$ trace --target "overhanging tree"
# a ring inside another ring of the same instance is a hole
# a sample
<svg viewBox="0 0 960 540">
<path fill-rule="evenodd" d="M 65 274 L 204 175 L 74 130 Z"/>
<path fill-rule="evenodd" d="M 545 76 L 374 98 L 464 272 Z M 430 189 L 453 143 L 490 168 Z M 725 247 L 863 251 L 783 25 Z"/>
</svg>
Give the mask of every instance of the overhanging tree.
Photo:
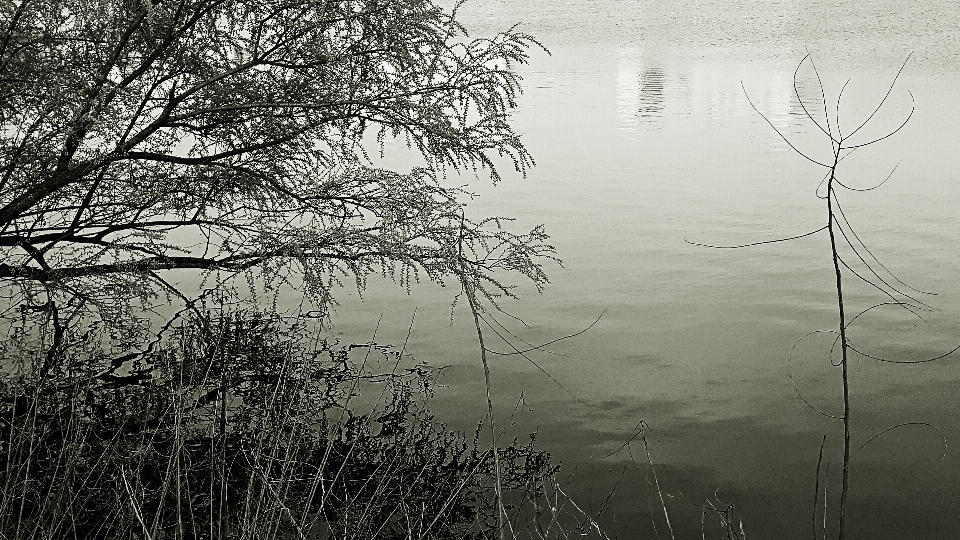
<svg viewBox="0 0 960 540">
<path fill-rule="evenodd" d="M 432 280 L 456 279 L 469 291 L 493 299 L 511 290 L 493 274 L 498 270 L 517 271 L 539 287 L 547 281 L 537 259 L 553 254 L 541 227 L 520 235 L 504 230 L 499 219 L 472 220 L 464 214 L 464 191 L 440 183 L 446 171 L 488 171 L 493 182 L 499 179 L 495 159 L 524 172 L 534 163 L 508 122 L 521 81 L 511 67 L 526 60 L 532 37 L 511 30 L 489 39 L 470 39 L 454 15 L 426 0 L 265 0 L 254 2 L 231 0 L 23 0 L 2 3 L 0 14 L 0 272 L 9 310 L 41 314 L 51 336 L 48 351 L 63 347 L 65 321 L 90 314 L 110 325 L 129 328 L 137 298 L 143 306 L 164 293 L 190 301 L 166 276 L 175 269 L 203 271 L 214 285 L 239 275 L 273 284 L 285 280 L 302 288 L 322 307 L 332 301 L 331 292 L 346 278 L 362 288 L 370 273 L 383 273 L 406 285 L 423 275 Z M 406 173 L 375 167 L 363 147 L 397 136 L 422 155 L 426 165 Z"/>
</svg>

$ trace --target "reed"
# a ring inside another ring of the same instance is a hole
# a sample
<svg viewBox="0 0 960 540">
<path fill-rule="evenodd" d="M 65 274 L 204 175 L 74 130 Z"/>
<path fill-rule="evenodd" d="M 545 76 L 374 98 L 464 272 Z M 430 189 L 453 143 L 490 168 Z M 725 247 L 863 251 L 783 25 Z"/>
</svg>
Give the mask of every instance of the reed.
<svg viewBox="0 0 960 540">
<path fill-rule="evenodd" d="M 168 538 L 366 539 L 371 538 L 448 539 L 497 538 L 506 519 L 511 538 L 559 538 L 603 534 L 594 521 L 567 498 L 547 453 L 535 450 L 533 436 L 526 442 L 516 440 L 492 450 L 466 434 L 448 431 L 428 410 L 436 373 L 428 366 L 414 363 L 400 350 L 372 342 L 347 345 L 306 335 L 304 326 L 262 313 L 219 313 L 169 329 L 170 337 L 139 359 L 137 368 L 127 367 L 104 378 L 65 373 L 41 380 L 28 368 L 6 374 L 0 386 L 0 537 L 21 539 Z"/>
</svg>

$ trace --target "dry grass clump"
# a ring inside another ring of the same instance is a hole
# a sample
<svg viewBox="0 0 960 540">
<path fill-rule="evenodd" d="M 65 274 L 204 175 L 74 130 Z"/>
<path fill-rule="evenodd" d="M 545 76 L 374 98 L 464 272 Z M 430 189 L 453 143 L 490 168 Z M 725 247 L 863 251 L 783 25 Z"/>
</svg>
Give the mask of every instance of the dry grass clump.
<svg viewBox="0 0 960 540">
<path fill-rule="evenodd" d="M 165 338 L 142 352 L 114 360 L 87 350 L 83 359 L 65 358 L 45 378 L 27 361 L 6 369 L 0 391 L 0 537 L 21 539 L 164 538 L 348 539 L 393 538 L 549 538 L 601 534 L 593 521 L 569 502 L 554 480 L 549 455 L 517 441 L 499 450 L 501 497 L 495 492 L 493 452 L 464 434 L 447 431 L 427 410 L 434 372 L 423 364 L 400 370 L 401 352 L 377 344 L 349 345 L 303 338 L 303 327 L 266 314 L 208 314 L 170 329 Z"/>
</svg>

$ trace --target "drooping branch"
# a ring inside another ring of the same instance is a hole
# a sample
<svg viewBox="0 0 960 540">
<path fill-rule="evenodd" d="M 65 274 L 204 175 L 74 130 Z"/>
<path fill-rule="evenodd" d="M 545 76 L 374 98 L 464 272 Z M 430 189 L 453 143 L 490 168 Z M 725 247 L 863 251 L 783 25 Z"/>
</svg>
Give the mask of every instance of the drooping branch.
<svg viewBox="0 0 960 540">
<path fill-rule="evenodd" d="M 522 174 L 534 163 L 508 121 L 521 86 L 512 66 L 526 61 L 528 48 L 537 43 L 529 36 L 511 30 L 490 39 L 469 40 L 455 17 L 427 0 L 391 0 L 358 7 L 346 2 L 200 0 L 142 3 L 105 2 L 90 6 L 45 0 L 23 2 L 4 28 L 0 62 L 12 77 L 0 79 L 0 171 L 0 279 L 11 279 L 27 288 L 32 281 L 62 292 L 85 290 L 96 297 L 96 286 L 82 283 L 110 275 L 120 279 L 170 270 L 256 272 L 270 279 L 280 265 L 295 265 L 327 301 L 333 274 L 355 274 L 359 284 L 372 271 L 408 276 L 423 271 L 434 281 L 457 276 L 454 268 L 469 268 L 478 293 L 493 298 L 511 290 L 494 272 L 516 272 L 541 286 L 547 280 L 537 261 L 553 256 L 541 227 L 523 235 L 503 231 L 500 220 L 467 220 L 468 234 L 458 236 L 464 191 L 440 185 L 445 168 L 466 171 L 487 167 L 493 180 L 499 178 L 494 157 L 507 157 Z M 427 168 L 405 174 L 379 170 L 365 156 L 365 135 L 372 130 L 379 138 L 400 137 L 423 156 Z M 41 253 L 47 266 L 18 252 L 17 248 Z"/>
</svg>

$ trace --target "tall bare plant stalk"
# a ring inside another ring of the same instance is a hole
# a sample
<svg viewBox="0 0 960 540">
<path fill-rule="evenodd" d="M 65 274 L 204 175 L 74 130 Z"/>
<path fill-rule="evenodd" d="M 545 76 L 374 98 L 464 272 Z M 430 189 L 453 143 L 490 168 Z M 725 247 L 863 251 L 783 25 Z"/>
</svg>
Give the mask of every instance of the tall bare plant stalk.
<svg viewBox="0 0 960 540">
<path fill-rule="evenodd" d="M 849 488 L 850 436 L 850 392 L 848 366 L 848 349 L 846 335 L 846 327 L 842 285 L 842 277 L 834 227 L 835 221 L 832 192 L 836 168 L 839 162 L 839 154 L 837 151 L 830 172 L 830 176 L 827 183 L 828 228 L 830 239 L 832 259 L 836 277 L 836 285 L 839 320 L 839 327 L 841 350 L 841 361 L 843 397 L 843 457 L 841 478 L 841 494 L 839 524 L 839 539 L 843 540 L 845 535 L 846 507 Z"/>
<path fill-rule="evenodd" d="M 823 168 L 825 173 L 818 187 L 818 197 L 826 201 L 827 223 L 818 229 L 792 236 L 738 245 L 712 245 L 687 241 L 691 244 L 717 249 L 737 249 L 765 244 L 795 240 L 827 231 L 829 236 L 831 261 L 835 276 L 838 323 L 836 330 L 826 331 L 837 336 L 834 346 L 839 343 L 841 358 L 836 366 L 841 368 L 842 398 L 842 412 L 839 416 L 826 413 L 817 408 L 794 387 L 803 402 L 822 415 L 842 422 L 843 434 L 840 498 L 837 518 L 837 538 L 844 540 L 847 534 L 847 509 L 850 491 L 850 464 L 857 451 L 890 431 L 908 425 L 921 425 L 936 428 L 924 422 L 910 422 L 893 426 L 871 437 L 854 452 L 851 445 L 851 387 L 849 369 L 850 352 L 875 361 L 894 363 L 920 363 L 938 360 L 960 350 L 960 346 L 936 357 L 917 360 L 884 358 L 865 352 L 853 345 L 848 337 L 848 327 L 863 314 L 878 307 L 893 306 L 905 309 L 915 315 L 933 308 L 917 298 L 915 293 L 930 294 L 907 285 L 878 260 L 860 238 L 844 214 L 838 196 L 839 189 L 856 192 L 869 191 L 879 187 L 892 177 L 897 166 L 879 183 L 865 188 L 853 187 L 843 182 L 839 173 L 841 162 L 855 150 L 876 144 L 899 132 L 914 114 L 913 95 L 910 91 L 911 111 L 897 127 L 865 142 L 853 142 L 855 137 L 870 123 L 887 102 L 907 62 L 903 63 L 880 102 L 859 125 L 845 134 L 840 124 L 841 100 L 849 79 L 844 84 L 837 97 L 832 118 L 822 79 L 809 54 L 798 64 L 794 74 L 794 93 L 806 117 L 830 142 L 832 155 L 827 159 L 818 159 L 799 149 L 754 104 L 747 94 L 747 99 L 753 109 L 771 126 L 790 148 L 805 159 Z M 862 310 L 850 318 L 844 302 L 843 286 L 845 272 L 878 290 L 888 299 Z M 820 119 L 811 113 L 799 92 L 798 77 L 800 69 L 809 60 L 818 84 L 823 115 Z M 817 478 L 813 512 L 814 538 L 817 539 L 816 518 L 822 460 L 822 444 L 817 467 Z M 824 487 L 823 538 L 827 535 L 827 501 Z M 813 331 L 800 338 L 797 343 L 806 337 L 823 331 Z M 852 256 L 849 263 L 843 257 L 849 252 Z M 854 263 L 861 268 L 850 267 Z"/>
</svg>

